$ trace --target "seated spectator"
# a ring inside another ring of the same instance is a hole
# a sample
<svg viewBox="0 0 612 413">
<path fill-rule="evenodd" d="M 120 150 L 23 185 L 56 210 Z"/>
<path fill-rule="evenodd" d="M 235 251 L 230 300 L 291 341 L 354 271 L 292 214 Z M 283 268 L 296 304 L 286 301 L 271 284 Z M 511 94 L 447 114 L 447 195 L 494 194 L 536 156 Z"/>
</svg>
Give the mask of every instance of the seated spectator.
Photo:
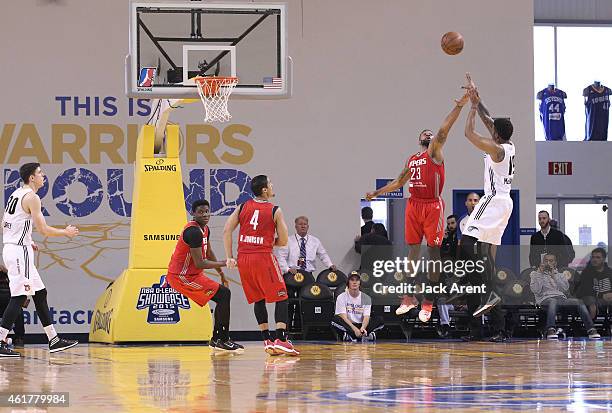
<svg viewBox="0 0 612 413">
<path fill-rule="evenodd" d="M 355 242 L 355 249 L 357 253 L 361 253 L 361 245 L 392 245 L 388 238 L 388 234 L 384 224 L 380 223 L 372 224 L 372 229 L 370 233 L 360 236 Z"/>
<path fill-rule="evenodd" d="M 323 263 L 324 267 L 336 271 L 336 267 L 332 262 L 321 242 L 318 238 L 312 235 L 308 234 L 309 226 L 309 219 L 304 216 L 300 216 L 295 219 L 295 228 L 296 232 L 293 236 L 289 236 L 287 246 L 274 249 L 274 253 L 279 263 L 280 268 L 283 273 L 290 272 L 294 274 L 299 270 L 302 270 L 314 273 L 316 269 L 315 263 L 317 258 Z"/>
<path fill-rule="evenodd" d="M 606 264 L 606 251 L 602 248 L 595 248 L 591 253 L 591 258 L 589 263 L 582 273 L 578 284 L 576 288 L 576 296 L 582 299 L 589 310 L 590 314 L 594 320 L 597 315 L 597 309 L 601 306 L 612 306 L 612 269 Z"/>
<path fill-rule="evenodd" d="M 9 285 L 9 281 L 6 267 L 0 263 L 0 317 L 2 316 L 10 300 L 11 296 Z M 24 341 L 25 331 L 23 310 L 18 315 L 13 328 L 14 335 L 12 343 L 15 348 L 24 348 Z M 25 299 L 24 306 L 26 306 L 30 299 Z"/>
<path fill-rule="evenodd" d="M 345 341 L 350 341 L 355 342 L 359 339 L 372 341 L 376 341 L 376 332 L 384 327 L 382 317 L 377 317 L 371 318 L 371 306 L 372 300 L 368 295 L 360 291 L 361 281 L 360 274 L 354 270 L 348 277 L 346 291 L 338 295 L 336 302 L 335 316 L 332 322 L 332 327 L 338 331 Z"/>
<path fill-rule="evenodd" d="M 589 338 L 601 338 L 594 326 L 593 322 L 585 305 L 582 301 L 574 298 L 568 298 L 567 293 L 569 289 L 569 283 L 565 276 L 557 270 L 557 261 L 554 254 L 546 253 L 543 258 L 543 263 L 539 266 L 538 270 L 531 273 L 531 278 L 530 287 L 535 297 L 537 304 L 547 308 L 546 326 L 547 338 L 552 339 L 558 338 L 557 330 L 555 326 L 556 322 L 556 315 L 559 307 L 572 308 L 577 310 L 583 322 L 588 334 Z"/>
<path fill-rule="evenodd" d="M 551 253 L 556 256 L 560 268 L 567 267 L 570 262 L 574 259 L 575 255 L 573 247 L 566 236 L 559 230 L 552 228 L 549 213 L 546 211 L 540 211 L 538 214 L 538 223 L 542 229 L 531 236 L 530 245 L 530 253 L 529 260 L 532 267 L 538 268 L 542 261 L 544 254 Z"/>
</svg>

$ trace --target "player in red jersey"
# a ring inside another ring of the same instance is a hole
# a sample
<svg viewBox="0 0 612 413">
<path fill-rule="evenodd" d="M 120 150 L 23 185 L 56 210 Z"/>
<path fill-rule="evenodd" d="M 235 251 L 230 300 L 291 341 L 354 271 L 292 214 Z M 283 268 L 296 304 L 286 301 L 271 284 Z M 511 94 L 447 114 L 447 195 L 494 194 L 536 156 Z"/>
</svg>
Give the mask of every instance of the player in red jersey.
<svg viewBox="0 0 612 413">
<path fill-rule="evenodd" d="M 210 345 L 213 350 L 236 352 L 243 352 L 243 346 L 233 342 L 229 337 L 230 307 L 231 293 L 229 289 L 229 284 L 221 268 L 226 266 L 226 262 L 218 261 L 209 243 L 210 233 L 208 224 L 210 217 L 210 209 L 209 202 L 205 200 L 196 200 L 192 205 L 191 211 L 194 219 L 188 222 L 182 232 L 170 261 L 166 278 L 167 283 L 175 290 L 185 295 L 201 306 L 205 305 L 211 300 L 216 303 L 214 315 L 214 327 Z M 222 285 L 206 277 L 202 270 L 215 268 L 221 279 Z"/>
<path fill-rule="evenodd" d="M 464 105 L 469 101 L 467 93 L 459 100 L 455 100 L 456 105 L 446 117 L 437 134 L 428 129 L 423 130 L 419 136 L 419 143 L 421 150 L 408 159 L 403 170 L 397 178 L 378 190 L 366 194 L 365 199 L 370 200 L 384 193 L 395 191 L 408 182 L 410 195 L 405 212 L 405 240 L 409 247 L 408 261 L 413 264 L 409 275 L 415 276 L 416 270 L 414 265 L 419 257 L 422 238 L 426 239 L 430 261 L 440 260 L 440 248 L 444 235 L 445 224 L 444 203 L 441 197 L 445 176 L 444 160 L 442 149 L 451 128 L 457 119 Z M 425 292 L 419 317 L 422 322 L 426 322 L 430 320 L 434 297 L 432 293 Z M 406 313 L 419 304 L 414 296 L 403 296 L 402 305 L 395 311 L 399 316 Z M 428 265 L 430 283 L 437 283 L 440 275 L 438 265 Z"/>
<path fill-rule="evenodd" d="M 244 203 L 232 213 L 224 227 L 224 242 L 228 268 L 238 267 L 242 284 L 248 303 L 254 303 L 254 313 L 263 336 L 265 352 L 272 355 L 283 354 L 295 356 L 299 354 L 287 337 L 288 306 L 287 291 L 279 265 L 272 251 L 274 246 L 286 246 L 288 238 L 288 230 L 281 209 L 270 202 L 274 195 L 272 183 L 265 175 L 258 175 L 251 180 L 251 189 L 255 198 Z M 265 303 L 275 303 L 276 338 L 273 342 L 268 326 L 268 315 Z M 240 225 L 238 244 L 238 260 L 233 259 L 232 246 L 232 233 Z"/>
</svg>

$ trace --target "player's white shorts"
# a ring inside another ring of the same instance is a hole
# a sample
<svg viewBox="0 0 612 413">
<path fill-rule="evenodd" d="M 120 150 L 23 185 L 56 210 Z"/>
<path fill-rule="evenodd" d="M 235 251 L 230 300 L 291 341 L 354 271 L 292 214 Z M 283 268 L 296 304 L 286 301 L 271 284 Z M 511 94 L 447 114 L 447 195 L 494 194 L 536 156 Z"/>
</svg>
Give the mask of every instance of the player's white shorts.
<svg viewBox="0 0 612 413">
<path fill-rule="evenodd" d="M 480 241 L 495 245 L 501 245 L 501 239 L 513 209 L 513 202 L 510 197 L 485 195 L 487 196 L 482 197 L 469 217 L 465 230 L 461 234 L 472 236 Z"/>
<path fill-rule="evenodd" d="M 36 291 L 44 289 L 45 287 L 34 264 L 34 254 L 31 246 L 22 246 L 14 244 L 4 244 L 3 251 L 3 261 L 8 270 L 9 285 L 11 296 L 30 295 L 34 295 Z"/>
</svg>

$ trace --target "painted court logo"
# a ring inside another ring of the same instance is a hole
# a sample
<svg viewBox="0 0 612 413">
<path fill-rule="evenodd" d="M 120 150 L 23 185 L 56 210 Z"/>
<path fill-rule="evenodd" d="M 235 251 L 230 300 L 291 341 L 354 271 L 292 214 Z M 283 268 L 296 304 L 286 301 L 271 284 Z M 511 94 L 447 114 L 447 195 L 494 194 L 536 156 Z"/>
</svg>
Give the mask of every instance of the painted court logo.
<svg viewBox="0 0 612 413">
<path fill-rule="evenodd" d="M 138 86 L 139 90 L 151 90 L 155 80 L 156 72 L 157 68 L 144 67 L 146 68 L 141 68 L 139 77 L 138 82 Z"/>
<path fill-rule="evenodd" d="M 180 320 L 179 308 L 186 309 L 190 309 L 190 304 L 188 298 L 167 285 L 164 274 L 162 275 L 158 284 L 154 284 L 150 287 L 145 287 L 141 288 L 138 298 L 137 306 L 137 310 L 149 309 L 147 320 L 148 324 L 177 324 Z"/>
</svg>

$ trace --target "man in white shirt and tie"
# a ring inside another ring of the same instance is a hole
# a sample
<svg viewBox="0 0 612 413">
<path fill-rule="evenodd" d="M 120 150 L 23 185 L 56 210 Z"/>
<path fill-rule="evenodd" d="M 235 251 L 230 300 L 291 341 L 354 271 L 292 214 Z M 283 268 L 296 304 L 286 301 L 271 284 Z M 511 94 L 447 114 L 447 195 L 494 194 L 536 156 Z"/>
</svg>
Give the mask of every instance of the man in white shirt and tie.
<svg viewBox="0 0 612 413">
<path fill-rule="evenodd" d="M 277 258 L 280 268 L 283 273 L 290 272 L 294 274 L 299 270 L 313 272 L 316 270 L 315 262 L 318 257 L 325 267 L 337 271 L 336 267 L 332 262 L 321 242 L 319 239 L 308 233 L 309 227 L 309 222 L 307 216 L 300 216 L 295 219 L 295 227 L 296 233 L 289 237 L 287 246 L 278 248 L 275 248 L 274 252 Z"/>
</svg>

